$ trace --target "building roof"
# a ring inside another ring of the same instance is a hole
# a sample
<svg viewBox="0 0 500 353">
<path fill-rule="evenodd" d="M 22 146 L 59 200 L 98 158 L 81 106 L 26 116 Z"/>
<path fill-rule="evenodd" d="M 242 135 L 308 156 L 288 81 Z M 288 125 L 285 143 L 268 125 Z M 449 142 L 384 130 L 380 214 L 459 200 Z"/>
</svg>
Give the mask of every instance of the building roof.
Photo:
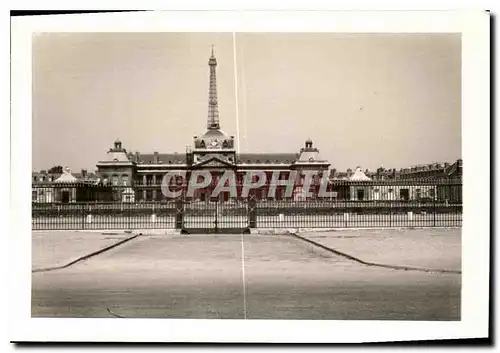
<svg viewBox="0 0 500 353">
<path fill-rule="evenodd" d="M 74 176 L 71 173 L 69 169 L 66 169 L 60 177 L 55 180 L 54 182 L 59 183 L 71 183 L 78 182 L 78 179 Z"/>
<path fill-rule="evenodd" d="M 362 170 L 360 167 L 357 167 L 353 174 L 348 178 L 348 180 L 353 181 L 366 181 L 371 180 Z"/>
<path fill-rule="evenodd" d="M 165 164 L 182 164 L 186 163 L 186 155 L 179 153 L 158 153 L 158 163 L 155 162 L 155 153 L 149 153 L 147 154 L 139 154 L 139 161 L 137 161 L 137 154 L 132 156 L 132 161 L 141 164 L 158 164 L 156 163 Z"/>
<path fill-rule="evenodd" d="M 88 173 L 72 173 L 72 175 L 78 179 L 80 181 L 95 181 L 99 179 L 99 178 L 96 174 L 86 172 Z"/>
<path fill-rule="evenodd" d="M 298 159 L 299 155 L 298 153 L 241 153 L 237 155 L 237 163 L 240 164 L 276 163 L 281 164 L 290 164 L 294 162 Z"/>
<path fill-rule="evenodd" d="M 61 176 L 61 174 L 59 173 L 46 173 L 36 172 L 32 172 L 32 177 L 34 182 L 39 183 L 50 183 L 52 182 Z"/>
<path fill-rule="evenodd" d="M 64 180 L 59 182 L 76 182 L 72 178 L 67 176 L 62 179 L 60 178 L 65 174 L 57 173 L 50 173 L 32 172 L 32 178 L 35 183 L 49 183 L 56 182 L 56 180 Z M 99 180 L 99 177 L 95 174 L 90 172 L 70 173 L 71 176 L 77 179 L 78 182 L 94 182 Z M 69 181 L 65 181 L 64 179 L 69 179 Z"/>
<path fill-rule="evenodd" d="M 220 129 L 209 129 L 201 136 L 195 136 L 194 141 L 194 147 L 197 149 L 206 149 L 204 148 L 213 149 L 230 149 L 234 148 L 234 136 L 229 137 L 225 132 Z"/>
<path fill-rule="evenodd" d="M 315 151 L 311 150 L 304 150 L 300 153 L 300 157 L 298 159 L 299 162 L 326 162 L 320 155 L 318 150 Z"/>
<path fill-rule="evenodd" d="M 129 160 L 127 156 L 126 151 L 108 151 L 107 154 L 106 161 L 126 162 L 130 161 Z"/>
<path fill-rule="evenodd" d="M 298 158 L 297 163 L 301 164 L 305 163 L 310 164 L 310 163 L 319 164 L 330 164 L 320 156 L 319 150 L 315 147 L 313 147 L 313 142 L 309 137 L 305 142 L 305 144 L 303 148 L 301 148 L 299 157 Z"/>
<path fill-rule="evenodd" d="M 349 177 L 349 173 L 345 172 L 337 172 L 339 173 L 335 173 L 335 175 L 331 176 L 330 179 L 333 180 L 347 180 Z"/>
</svg>

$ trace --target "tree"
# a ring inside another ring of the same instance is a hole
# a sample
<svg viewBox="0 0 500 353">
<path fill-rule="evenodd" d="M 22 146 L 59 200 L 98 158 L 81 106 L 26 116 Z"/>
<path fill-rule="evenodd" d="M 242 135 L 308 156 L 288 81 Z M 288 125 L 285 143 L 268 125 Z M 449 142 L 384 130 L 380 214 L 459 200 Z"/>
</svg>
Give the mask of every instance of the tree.
<svg viewBox="0 0 500 353">
<path fill-rule="evenodd" d="M 59 165 L 58 166 L 54 166 L 48 170 L 48 173 L 51 174 L 62 174 L 63 172 L 63 167 Z"/>
</svg>

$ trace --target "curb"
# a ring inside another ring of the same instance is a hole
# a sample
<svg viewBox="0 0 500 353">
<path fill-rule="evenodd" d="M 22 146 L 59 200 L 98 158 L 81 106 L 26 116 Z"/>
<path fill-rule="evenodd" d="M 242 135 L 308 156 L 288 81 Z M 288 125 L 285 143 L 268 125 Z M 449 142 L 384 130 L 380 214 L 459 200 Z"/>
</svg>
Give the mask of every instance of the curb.
<svg viewBox="0 0 500 353">
<path fill-rule="evenodd" d="M 143 234 L 141 233 L 135 235 L 125 239 L 118 242 L 96 251 L 78 258 L 64 265 L 52 267 L 33 269 L 31 273 L 46 272 L 66 268 L 71 266 L 77 263 L 88 259 L 95 256 L 112 249 L 116 247 L 132 240 Z"/>
<path fill-rule="evenodd" d="M 463 272 L 459 270 L 454 270 L 440 269 L 419 267 L 407 266 L 395 265 L 383 264 L 372 262 L 362 260 L 356 257 L 351 255 L 329 247 L 317 242 L 301 236 L 296 233 L 291 233 L 289 234 L 303 241 L 307 242 L 323 249 L 334 254 L 364 265 L 369 266 L 386 268 L 398 270 L 413 271 L 427 272 L 438 273 L 443 273 L 460 274 Z"/>
<path fill-rule="evenodd" d="M 263 235 L 288 235 L 297 232 L 298 230 L 294 228 L 250 228 L 250 234 Z"/>
</svg>

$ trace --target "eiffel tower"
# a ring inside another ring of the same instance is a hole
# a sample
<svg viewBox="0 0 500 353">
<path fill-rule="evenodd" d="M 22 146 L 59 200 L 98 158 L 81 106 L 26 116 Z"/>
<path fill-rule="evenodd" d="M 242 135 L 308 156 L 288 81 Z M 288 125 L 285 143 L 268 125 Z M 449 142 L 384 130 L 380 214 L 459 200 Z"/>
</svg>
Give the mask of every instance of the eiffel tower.
<svg viewBox="0 0 500 353">
<path fill-rule="evenodd" d="M 208 109 L 207 130 L 216 130 L 220 129 L 219 118 L 219 114 L 217 94 L 217 90 L 216 71 L 217 61 L 214 55 L 214 49 L 212 44 L 212 49 L 211 56 L 209 59 L 210 72 L 209 89 L 209 104 Z"/>
</svg>

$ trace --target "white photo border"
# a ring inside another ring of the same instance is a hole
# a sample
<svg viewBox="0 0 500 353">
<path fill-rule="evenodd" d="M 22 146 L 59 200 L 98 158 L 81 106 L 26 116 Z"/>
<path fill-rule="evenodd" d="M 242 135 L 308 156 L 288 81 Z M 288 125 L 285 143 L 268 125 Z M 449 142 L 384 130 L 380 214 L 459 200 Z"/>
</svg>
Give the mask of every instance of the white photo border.
<svg viewBox="0 0 500 353">
<path fill-rule="evenodd" d="M 245 342 L 320 343 L 398 341 L 488 337 L 489 299 L 490 122 L 490 17 L 486 11 L 347 11 L 170 11 L 152 12 L 110 13 L 25 17 L 11 18 L 11 230 L 9 237 L 10 341 L 174 342 Z M 231 320 L 145 319 L 123 320 L 99 319 L 53 319 L 31 318 L 31 154 L 32 148 L 31 43 L 33 33 L 40 32 L 234 32 L 339 32 L 360 33 L 462 33 L 462 154 L 464 162 L 463 189 L 464 206 L 462 248 L 462 320 L 455 322 L 402 321 L 266 320 Z"/>
</svg>

